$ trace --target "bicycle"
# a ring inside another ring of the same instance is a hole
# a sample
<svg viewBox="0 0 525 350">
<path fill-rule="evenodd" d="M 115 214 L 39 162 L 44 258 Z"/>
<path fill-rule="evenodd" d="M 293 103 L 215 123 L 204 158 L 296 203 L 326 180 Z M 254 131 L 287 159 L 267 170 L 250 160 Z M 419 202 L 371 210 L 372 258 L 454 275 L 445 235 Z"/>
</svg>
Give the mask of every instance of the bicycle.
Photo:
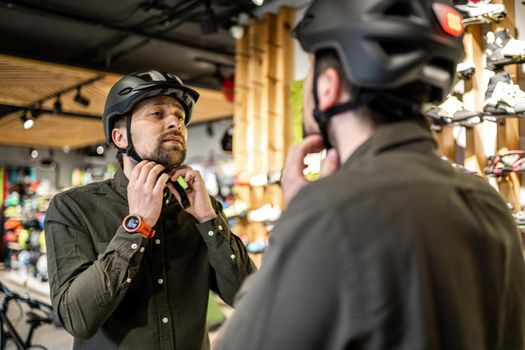
<svg viewBox="0 0 525 350">
<path fill-rule="evenodd" d="M 0 309 L 0 350 L 6 350 L 6 345 L 8 340 L 12 340 L 15 344 L 18 350 L 25 350 L 33 348 L 37 348 L 47 350 L 47 348 L 41 345 L 36 345 L 32 344 L 32 340 L 35 330 L 45 324 L 53 324 L 60 327 L 60 323 L 51 305 L 33 299 L 27 294 L 22 296 L 10 290 L 0 282 L 0 295 L 3 295 L 3 298 Z M 20 302 L 26 304 L 30 309 L 26 314 L 27 319 L 26 321 L 29 325 L 29 330 L 25 340 L 16 329 L 12 321 L 8 317 L 8 310 L 12 300 L 16 303 L 20 309 L 20 313 L 22 313 L 22 309 Z M 40 313 L 35 312 L 37 309 Z"/>
</svg>

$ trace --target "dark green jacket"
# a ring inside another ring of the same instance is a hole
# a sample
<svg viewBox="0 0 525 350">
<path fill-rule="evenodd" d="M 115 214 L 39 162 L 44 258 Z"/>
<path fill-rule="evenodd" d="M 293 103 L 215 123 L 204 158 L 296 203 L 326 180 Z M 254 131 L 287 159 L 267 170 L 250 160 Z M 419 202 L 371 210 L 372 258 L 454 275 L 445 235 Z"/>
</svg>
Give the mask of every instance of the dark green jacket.
<svg viewBox="0 0 525 350">
<path fill-rule="evenodd" d="M 245 276 L 256 270 L 241 240 L 232 234 L 218 203 L 213 201 L 219 216 L 215 219 L 201 223 L 184 211 L 172 196 L 166 197 L 160 218 L 155 227 L 157 234 L 150 240 L 140 234 L 128 234 L 121 226 L 122 218 L 128 214 L 127 193 L 128 180 L 120 168 L 113 179 L 66 191 L 55 196 L 47 212 L 45 228 L 48 264 L 52 303 L 59 315 L 65 329 L 75 337 L 74 349 L 163 349 L 198 350 L 210 348 L 206 328 L 206 315 L 209 289 L 216 292 L 230 305 Z"/>
<path fill-rule="evenodd" d="M 484 180 L 456 169 L 435 154 L 435 143 L 429 130 L 412 122 L 400 122 L 379 127 L 370 139 L 349 158 L 339 171 L 304 188 L 293 201 L 274 229 L 263 266 L 250 280 L 232 318 L 228 323 L 217 350 L 283 350 L 402 349 L 523 350 L 525 345 L 525 266 L 516 225 L 504 201 Z"/>
</svg>

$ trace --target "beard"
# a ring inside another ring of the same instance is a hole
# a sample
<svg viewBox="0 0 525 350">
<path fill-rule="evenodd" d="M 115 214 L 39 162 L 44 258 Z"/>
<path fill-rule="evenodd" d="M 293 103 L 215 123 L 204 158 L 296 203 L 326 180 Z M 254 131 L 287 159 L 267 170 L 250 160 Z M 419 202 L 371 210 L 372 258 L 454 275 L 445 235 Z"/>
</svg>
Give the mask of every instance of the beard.
<svg viewBox="0 0 525 350">
<path fill-rule="evenodd" d="M 172 168 L 179 166 L 184 162 L 186 155 L 186 147 L 179 145 L 166 145 L 161 141 L 147 159 L 151 160 L 166 167 L 167 169 Z"/>
<path fill-rule="evenodd" d="M 175 144 L 169 144 L 164 142 L 165 138 L 169 135 L 174 135 L 178 136 L 183 140 L 185 140 L 181 134 L 172 132 L 170 133 L 164 134 L 158 137 L 156 141 L 155 146 L 149 153 L 145 152 L 144 157 L 141 154 L 141 158 L 147 160 L 152 161 L 158 164 L 164 165 L 167 169 L 176 167 L 182 165 L 186 157 L 186 150 L 185 141 L 181 141 L 184 143 L 182 144 L 177 143 Z"/>
</svg>

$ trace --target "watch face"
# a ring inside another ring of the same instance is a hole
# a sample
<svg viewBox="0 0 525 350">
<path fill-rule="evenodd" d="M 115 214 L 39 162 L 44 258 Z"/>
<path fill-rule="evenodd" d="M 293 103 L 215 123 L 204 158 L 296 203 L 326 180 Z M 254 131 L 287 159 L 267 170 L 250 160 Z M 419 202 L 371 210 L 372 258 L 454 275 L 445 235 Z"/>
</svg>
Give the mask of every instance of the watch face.
<svg viewBox="0 0 525 350">
<path fill-rule="evenodd" d="M 137 230 L 140 224 L 140 220 L 138 217 L 134 216 L 129 216 L 125 223 L 126 228 L 131 231 Z"/>
</svg>

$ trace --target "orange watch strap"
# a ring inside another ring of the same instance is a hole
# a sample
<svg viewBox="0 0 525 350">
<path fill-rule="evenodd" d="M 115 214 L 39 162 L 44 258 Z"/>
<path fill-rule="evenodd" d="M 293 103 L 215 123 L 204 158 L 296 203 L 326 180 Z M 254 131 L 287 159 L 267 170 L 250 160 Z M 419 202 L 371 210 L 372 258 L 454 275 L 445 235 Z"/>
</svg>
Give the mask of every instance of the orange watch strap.
<svg viewBox="0 0 525 350">
<path fill-rule="evenodd" d="M 150 226 L 143 220 L 141 220 L 141 224 L 138 229 L 137 232 L 139 232 L 145 236 L 147 238 L 152 238 L 155 234 L 156 233 L 154 229 Z"/>
<path fill-rule="evenodd" d="M 149 238 L 153 237 L 156 233 L 154 229 L 145 222 L 143 218 L 138 215 L 134 214 L 128 214 L 123 220 L 122 225 L 127 232 L 132 233 L 140 233 L 147 238 Z M 132 218 L 138 219 L 139 223 L 138 227 L 129 229 L 126 225 L 126 224 L 129 219 L 134 219 Z"/>
</svg>

